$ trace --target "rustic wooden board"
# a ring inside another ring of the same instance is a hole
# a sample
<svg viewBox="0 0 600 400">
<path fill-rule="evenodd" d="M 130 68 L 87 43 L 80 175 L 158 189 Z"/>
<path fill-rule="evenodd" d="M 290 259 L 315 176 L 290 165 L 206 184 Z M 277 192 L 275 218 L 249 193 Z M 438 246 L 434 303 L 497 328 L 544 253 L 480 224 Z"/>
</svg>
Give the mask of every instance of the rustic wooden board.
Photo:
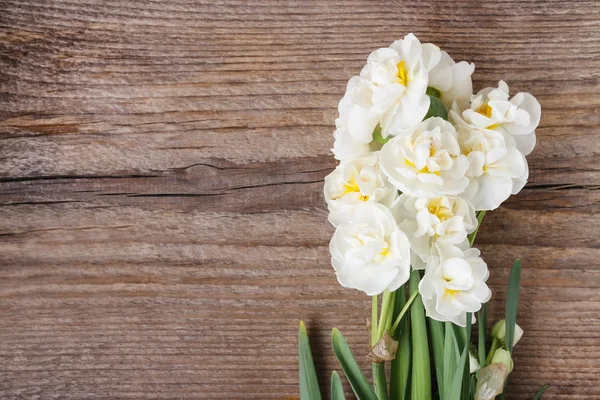
<svg viewBox="0 0 600 400">
<path fill-rule="evenodd" d="M 329 263 L 327 245 L 333 229 L 327 224 L 321 180 L 336 165 L 329 153 L 337 103 L 350 76 L 358 73 L 369 52 L 411 32 L 446 48 L 454 58 L 476 62 L 475 87 L 482 88 L 504 78 L 514 91 L 531 91 L 544 107 L 537 148 L 530 157 L 531 180 L 522 193 L 488 216 L 477 240 L 491 269 L 492 318 L 501 317 L 508 269 L 515 257 L 523 257 L 525 267 L 519 321 L 526 333 L 518 347 L 509 398 L 530 399 L 541 383 L 552 383 L 545 399 L 600 399 L 600 84 L 600 3 L 596 1 L 398 2 L 342 1 L 288 2 L 272 0 L 187 2 L 183 1 L 0 0 L 0 399 L 101 398 L 184 399 L 279 399 L 297 395 L 297 325 L 300 318 L 307 321 L 324 389 L 335 363 L 329 345 L 330 328 L 339 326 L 357 354 L 366 351 L 369 299 L 338 286 Z"/>
</svg>

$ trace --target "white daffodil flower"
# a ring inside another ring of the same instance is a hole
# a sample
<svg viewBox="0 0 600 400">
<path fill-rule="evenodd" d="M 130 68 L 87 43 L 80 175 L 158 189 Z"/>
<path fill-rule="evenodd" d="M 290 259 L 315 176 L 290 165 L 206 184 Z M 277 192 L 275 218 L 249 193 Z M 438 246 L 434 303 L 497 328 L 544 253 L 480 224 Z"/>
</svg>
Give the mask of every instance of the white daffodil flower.
<svg viewBox="0 0 600 400">
<path fill-rule="evenodd" d="M 472 202 L 476 210 L 494 210 L 512 194 L 516 194 L 524 187 L 529 175 L 528 165 L 524 156 L 514 145 L 516 144 L 512 138 L 494 130 L 472 128 L 467 126 L 459 126 L 459 141 L 461 145 L 461 151 L 469 160 L 466 175 L 470 180 L 469 186 L 463 195 Z"/>
<path fill-rule="evenodd" d="M 377 202 L 389 206 L 397 196 L 397 190 L 390 184 L 378 165 L 378 151 L 369 156 L 354 159 L 341 162 L 336 169 L 325 178 L 324 192 L 330 213 L 329 220 L 333 225 L 337 226 L 349 220 L 354 208 L 359 204 L 367 202 Z"/>
<path fill-rule="evenodd" d="M 472 82 L 471 77 L 474 71 L 474 64 L 468 63 L 464 61 L 457 63 L 444 51 L 434 44 L 428 43 L 423 44 L 423 59 L 425 67 L 428 72 L 428 86 L 440 91 L 440 98 L 449 110 L 456 101 L 460 110 L 468 109 L 472 91 Z"/>
<path fill-rule="evenodd" d="M 467 188 L 469 181 L 465 174 L 469 165 L 467 157 L 461 153 L 455 129 L 449 122 L 437 117 L 432 117 L 416 126 L 411 133 L 393 138 L 383 146 L 380 156 L 380 166 L 392 184 L 404 193 L 408 193 L 414 196 L 423 196 L 456 195 L 461 193 Z"/>
<path fill-rule="evenodd" d="M 397 289 L 408 280 L 410 271 L 410 244 L 405 234 L 399 229 L 394 218 L 389 209 L 382 205 L 374 202 L 360 204 L 354 208 L 353 215 L 348 221 L 337 228 L 330 242 L 331 261 L 340 284 L 345 287 L 358 289 L 370 296 L 377 295 L 386 290 L 393 291 Z"/>
<path fill-rule="evenodd" d="M 331 150 L 333 153 L 335 158 L 340 161 L 349 160 L 360 157 L 369 155 L 375 147 L 382 147 L 375 142 L 374 145 L 357 142 L 350 134 L 347 129 L 340 125 L 338 120 L 336 120 L 337 128 L 333 134 L 335 139 L 333 147 Z"/>
<path fill-rule="evenodd" d="M 465 247 L 467 235 L 475 230 L 477 226 L 477 220 L 474 208 L 471 203 L 458 196 L 416 197 L 402 194 L 391 207 L 396 218 L 400 222 L 399 226 L 408 236 L 411 243 L 411 250 L 418 258 L 413 257 L 413 269 L 423 269 L 429 260 L 432 250 L 436 245 Z"/>
<path fill-rule="evenodd" d="M 373 139 L 373 132 L 381 118 L 381 111 L 373 104 L 374 91 L 378 88 L 367 79 L 359 76 L 354 76 L 349 80 L 345 94 L 338 105 L 339 119 L 339 123 L 347 132 L 355 143 L 359 145 L 368 145 Z"/>
<path fill-rule="evenodd" d="M 538 101 L 529 93 L 521 92 L 509 99 L 509 87 L 504 81 L 500 81 L 497 88 L 485 88 L 471 98 L 471 107 L 460 113 L 458 109 L 451 110 L 451 115 L 456 124 L 470 126 L 474 128 L 498 131 L 515 139 L 517 149 L 525 155 L 529 154 L 533 149 L 536 143 L 535 130 L 540 122 L 541 112 L 541 107 Z"/>
<path fill-rule="evenodd" d="M 438 254 L 431 256 L 424 276 L 419 285 L 419 289 L 428 316 L 439 321 L 450 321 L 462 327 L 466 326 L 466 316 L 468 312 L 474 313 L 480 309 L 482 304 L 488 301 L 492 293 L 486 284 L 489 274 L 486 263 L 481 259 L 479 249 L 471 248 L 463 252 L 456 247 L 440 247 Z M 475 321 L 474 315 L 471 322 Z"/>
<path fill-rule="evenodd" d="M 423 51 L 420 41 L 412 34 L 407 34 L 404 39 L 396 41 L 388 48 L 381 48 L 370 54 L 360 76 L 372 84 L 373 93 L 370 101 L 371 107 L 367 117 L 369 122 L 374 116 L 379 116 L 382 129 L 382 137 L 386 137 L 408 129 L 422 121 L 429 108 L 429 98 L 426 94 L 428 82 L 428 73 L 423 63 Z"/>
</svg>

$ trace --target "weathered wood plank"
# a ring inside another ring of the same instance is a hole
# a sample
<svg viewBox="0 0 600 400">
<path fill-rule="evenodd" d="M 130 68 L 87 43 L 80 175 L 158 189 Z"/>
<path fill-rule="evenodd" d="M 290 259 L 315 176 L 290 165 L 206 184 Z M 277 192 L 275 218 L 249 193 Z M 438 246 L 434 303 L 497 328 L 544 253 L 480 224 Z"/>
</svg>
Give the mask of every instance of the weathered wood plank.
<svg viewBox="0 0 600 400">
<path fill-rule="evenodd" d="M 597 160 L 600 150 L 600 3 L 552 1 L 447 2 L 442 0 L 391 2 L 348 1 L 294 2 L 262 1 L 176 1 L 2 0 L 0 6 L 0 398 L 184 398 L 279 399 L 297 395 L 297 320 L 307 321 L 323 387 L 336 363 L 329 348 L 330 328 L 339 326 L 358 355 L 365 351 L 369 301 L 359 293 L 341 288 L 332 273 L 326 247 L 333 229 L 327 224 L 321 180 L 336 165 L 329 153 L 336 107 L 349 77 L 359 71 L 370 51 L 410 32 L 444 47 L 456 58 L 476 63 L 475 88 L 482 88 L 504 78 L 514 91 L 532 91 L 544 109 L 536 150 L 530 155 L 531 179 L 524 191 L 487 217 L 477 240 L 491 269 L 491 317 L 501 318 L 509 266 L 517 256 L 525 261 L 519 322 L 527 332 L 517 348 L 515 372 L 511 375 L 511 399 L 530 399 L 541 383 L 553 384 L 545 399 L 600 399 L 600 238 L 600 170 Z"/>
</svg>

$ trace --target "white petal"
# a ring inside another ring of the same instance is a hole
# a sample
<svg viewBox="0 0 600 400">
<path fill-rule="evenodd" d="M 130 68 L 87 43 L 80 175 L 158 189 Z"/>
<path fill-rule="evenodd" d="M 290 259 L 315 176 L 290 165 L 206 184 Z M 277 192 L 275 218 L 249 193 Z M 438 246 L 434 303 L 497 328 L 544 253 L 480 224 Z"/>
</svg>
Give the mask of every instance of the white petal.
<svg viewBox="0 0 600 400">
<path fill-rule="evenodd" d="M 486 174 L 478 178 L 478 191 L 472 201 L 476 210 L 493 210 L 500 206 L 500 204 L 508 198 L 511 194 L 513 185 L 511 177 L 501 176 L 491 176 Z"/>
</svg>

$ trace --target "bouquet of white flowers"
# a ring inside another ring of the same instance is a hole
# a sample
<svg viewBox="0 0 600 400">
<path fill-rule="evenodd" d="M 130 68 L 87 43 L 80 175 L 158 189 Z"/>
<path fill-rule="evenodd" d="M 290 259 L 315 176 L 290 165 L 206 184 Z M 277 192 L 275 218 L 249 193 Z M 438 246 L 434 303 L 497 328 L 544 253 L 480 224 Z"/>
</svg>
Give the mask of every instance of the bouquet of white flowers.
<svg viewBox="0 0 600 400">
<path fill-rule="evenodd" d="M 528 179 L 527 155 L 533 150 L 536 141 L 535 130 L 540 120 L 540 103 L 530 94 L 521 92 L 511 97 L 504 81 L 473 94 L 471 77 L 475 66 L 465 61 L 456 62 L 443 50 L 431 43 L 422 44 L 412 33 L 403 39 L 370 54 L 360 74 L 351 78 L 338 108 L 333 152 L 340 165 L 325 179 L 324 191 L 329 211 L 329 220 L 336 228 L 330 243 L 331 261 L 340 285 L 362 291 L 372 298 L 371 336 L 369 358 L 372 362 L 374 388 L 358 367 L 340 332 L 334 329 L 332 337 L 334 351 L 355 394 L 360 400 L 408 399 L 421 400 L 492 399 L 503 392 L 507 376 L 512 370 L 511 353 L 522 332 L 515 322 L 521 265 L 516 261 L 509 282 L 506 319 L 493 326 L 490 347 L 486 338 L 486 307 L 492 293 L 486 284 L 489 274 L 487 265 L 473 245 L 477 231 L 486 211 L 496 209 L 512 194 L 518 194 Z M 305 328 L 300 326 L 300 390 L 302 399 L 320 399 Z M 476 312 L 479 316 L 478 347 L 472 352 L 470 335 Z M 332 398 L 344 399 L 339 376 L 335 372 L 332 379 Z M 385 362 L 391 362 L 388 389 Z M 534 398 L 539 398 L 547 386 L 543 386 Z"/>
</svg>

